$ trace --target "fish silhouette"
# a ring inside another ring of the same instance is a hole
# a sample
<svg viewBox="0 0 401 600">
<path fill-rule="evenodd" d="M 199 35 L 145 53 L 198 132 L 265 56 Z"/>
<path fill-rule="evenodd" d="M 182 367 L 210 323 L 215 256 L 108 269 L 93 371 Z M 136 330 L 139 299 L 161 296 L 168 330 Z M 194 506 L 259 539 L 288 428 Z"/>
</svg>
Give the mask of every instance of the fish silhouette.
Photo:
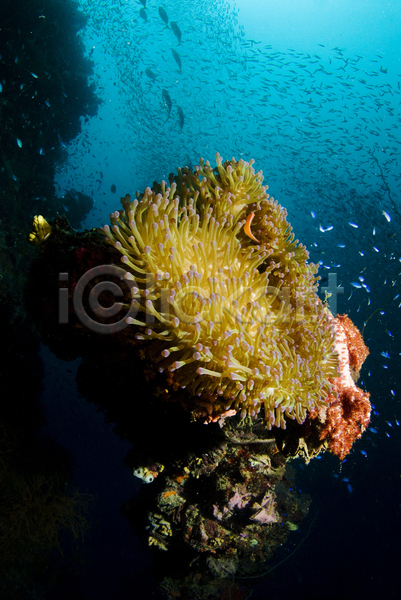
<svg viewBox="0 0 401 600">
<path fill-rule="evenodd" d="M 173 32 L 177 38 L 179 43 L 178 45 L 182 44 L 181 43 L 181 38 L 182 34 L 176 22 L 171 21 L 170 24 Z"/>
<path fill-rule="evenodd" d="M 181 60 L 179 54 L 173 49 L 171 49 L 173 56 L 179 68 L 179 69 L 181 73 L 182 64 L 181 66 Z"/>
<path fill-rule="evenodd" d="M 149 68 L 146 68 L 145 71 L 146 75 L 151 79 L 153 80 L 153 81 L 157 79 L 157 75 Z"/>
<path fill-rule="evenodd" d="M 158 11 L 161 18 L 165 24 L 165 28 L 168 28 L 168 16 L 165 10 L 161 7 L 159 7 Z"/>
<path fill-rule="evenodd" d="M 163 103 L 167 110 L 168 114 L 167 120 L 170 116 L 172 104 L 172 102 L 169 94 L 164 88 L 162 91 L 162 97 Z"/>
</svg>

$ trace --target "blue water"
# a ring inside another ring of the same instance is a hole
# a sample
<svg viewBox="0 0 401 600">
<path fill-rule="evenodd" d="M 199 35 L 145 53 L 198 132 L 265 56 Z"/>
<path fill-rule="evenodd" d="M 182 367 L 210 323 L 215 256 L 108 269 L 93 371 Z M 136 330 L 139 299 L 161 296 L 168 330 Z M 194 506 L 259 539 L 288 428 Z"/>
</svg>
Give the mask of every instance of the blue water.
<svg viewBox="0 0 401 600">
<path fill-rule="evenodd" d="M 78 4 L 91 18 L 82 33 L 87 53 L 95 62 L 94 80 L 103 103 L 97 116 L 82 124 L 82 132 L 68 147 L 69 159 L 56 176 L 59 195 L 72 187 L 92 196 L 96 204 L 83 226 L 96 227 L 108 222 L 109 213 L 119 208 L 119 198 L 168 177 L 179 166 L 197 164 L 200 155 L 214 163 L 216 151 L 226 159 L 255 159 L 255 170 L 263 170 L 270 194 L 286 207 L 297 238 L 308 247 L 313 261 L 321 263 L 321 275 L 326 286 L 328 273 L 336 273 L 345 294 L 338 297 L 338 313 L 346 312 L 363 332 L 370 353 L 362 372 L 362 386 L 370 392 L 374 410 L 371 426 L 341 466 L 337 458 L 326 455 L 306 466 L 299 465 L 301 490 L 312 495 L 318 515 L 305 544 L 270 579 L 259 586 L 253 598 L 289 598 L 296 594 L 309 598 L 394 597 L 400 514 L 400 407 L 401 387 L 399 379 L 400 360 L 401 252 L 399 243 L 401 215 L 401 125 L 400 2 L 376 0 L 262 0 L 252 2 L 170 1 L 162 4 L 171 20 L 177 22 L 183 35 L 180 45 L 171 28 L 166 29 L 158 13 L 159 2 L 147 1 L 147 22 L 140 16 L 141 2 L 81 0 Z M 111 428 L 93 407 L 82 408 L 83 399 L 72 400 L 75 373 L 68 373 L 62 364 L 48 356 L 47 386 L 52 390 L 54 373 L 59 369 L 73 390 L 59 399 L 61 410 L 53 411 L 48 394 L 49 430 L 77 456 L 76 481 L 99 497 L 98 521 L 91 537 L 85 543 L 92 562 L 81 591 L 86 598 L 145 597 L 137 583 L 140 572 L 151 560 L 116 512 L 138 487 L 121 463 L 128 449 L 114 438 Z M 297 532 L 280 559 L 287 556 L 308 531 Z M 172 99 L 171 115 L 161 97 L 164 88 Z M 62 433 L 60 413 L 67 419 L 70 436 Z M 172 49 L 179 54 L 183 68 L 179 71 Z M 184 122 L 181 130 L 177 107 L 183 110 Z M 76 434 L 84 421 L 86 438 Z"/>
</svg>

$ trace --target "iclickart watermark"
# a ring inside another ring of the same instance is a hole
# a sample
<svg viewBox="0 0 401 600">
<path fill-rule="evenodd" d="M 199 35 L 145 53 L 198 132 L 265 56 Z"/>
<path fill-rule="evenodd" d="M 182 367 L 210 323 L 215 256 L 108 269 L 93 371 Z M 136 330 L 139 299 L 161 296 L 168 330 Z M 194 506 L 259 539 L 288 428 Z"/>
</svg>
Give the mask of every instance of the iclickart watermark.
<svg viewBox="0 0 401 600">
<path fill-rule="evenodd" d="M 167 321 L 177 320 L 185 325 L 195 325 L 204 321 L 214 326 L 219 324 L 221 318 L 243 326 L 249 324 L 272 325 L 276 323 L 286 323 L 304 320 L 303 302 L 287 287 L 261 286 L 256 295 L 250 287 L 241 287 L 227 296 L 203 287 L 195 282 L 191 285 L 177 286 L 174 282 L 170 290 L 167 284 L 169 276 L 146 274 L 138 281 L 123 268 L 113 265 L 100 265 L 89 270 L 77 281 L 71 295 L 69 287 L 69 274 L 65 272 L 59 273 L 58 320 L 60 325 L 68 324 L 72 307 L 79 321 L 90 331 L 103 334 L 118 333 L 130 325 L 131 320 L 138 320 L 146 326 L 155 322 L 158 312 Z M 337 285 L 337 273 L 329 273 L 327 287 L 321 287 L 320 292 L 324 293 L 329 310 L 333 315 L 337 315 L 337 296 L 344 293 L 344 288 Z M 217 277 L 214 289 L 224 290 L 224 281 L 220 283 Z M 107 306 L 101 300 L 103 294 L 107 294 Z M 157 314 L 152 301 L 156 297 Z M 274 303 L 274 310 L 266 311 L 266 309 Z M 119 319 L 113 320 L 119 313 L 123 313 Z M 201 310 L 193 310 L 195 304 Z M 192 307 L 190 313 L 187 307 Z"/>
</svg>

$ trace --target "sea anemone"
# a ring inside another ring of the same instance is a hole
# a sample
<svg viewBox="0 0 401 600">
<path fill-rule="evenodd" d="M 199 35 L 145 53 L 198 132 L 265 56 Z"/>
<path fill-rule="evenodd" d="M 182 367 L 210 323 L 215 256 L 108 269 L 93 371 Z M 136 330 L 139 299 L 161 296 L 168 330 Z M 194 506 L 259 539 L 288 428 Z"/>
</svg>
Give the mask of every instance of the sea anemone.
<svg viewBox="0 0 401 600">
<path fill-rule="evenodd" d="M 164 182 L 147 189 L 132 202 L 128 194 L 122 200 L 123 209 L 111 215 L 111 227 L 104 225 L 107 241 L 122 254 L 121 259 L 132 294 L 132 308 L 137 310 L 136 318 L 128 317 L 127 322 L 135 327 L 135 337 L 144 343 L 144 354 L 161 372 L 167 371 L 169 389 L 186 388 L 195 415 L 214 421 L 225 415 L 257 416 L 261 410 L 269 429 L 274 425 L 285 429 L 286 417 L 302 424 L 308 415 L 316 416 L 332 392 L 331 378 L 337 377 L 338 357 L 334 350 L 335 330 L 332 316 L 317 295 L 317 266 L 307 262 L 308 252 L 294 237 L 284 209 L 266 193 L 262 171 L 255 173 L 252 161 L 225 161 L 217 154 L 217 169 L 202 160 L 195 170 L 179 169 L 176 178 L 170 177 L 170 187 Z"/>
</svg>

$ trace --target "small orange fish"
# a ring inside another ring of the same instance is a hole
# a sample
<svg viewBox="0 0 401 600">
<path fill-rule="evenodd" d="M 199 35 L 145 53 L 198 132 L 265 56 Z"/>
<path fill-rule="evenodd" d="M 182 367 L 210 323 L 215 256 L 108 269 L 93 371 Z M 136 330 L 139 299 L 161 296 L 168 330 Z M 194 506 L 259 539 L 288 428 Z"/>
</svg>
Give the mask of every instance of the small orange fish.
<svg viewBox="0 0 401 600">
<path fill-rule="evenodd" d="M 260 243 L 258 239 L 253 235 L 250 228 L 255 214 L 256 213 L 252 212 L 247 216 L 246 222 L 244 226 L 244 230 L 246 234 L 249 237 L 253 240 L 258 243 Z"/>
</svg>

